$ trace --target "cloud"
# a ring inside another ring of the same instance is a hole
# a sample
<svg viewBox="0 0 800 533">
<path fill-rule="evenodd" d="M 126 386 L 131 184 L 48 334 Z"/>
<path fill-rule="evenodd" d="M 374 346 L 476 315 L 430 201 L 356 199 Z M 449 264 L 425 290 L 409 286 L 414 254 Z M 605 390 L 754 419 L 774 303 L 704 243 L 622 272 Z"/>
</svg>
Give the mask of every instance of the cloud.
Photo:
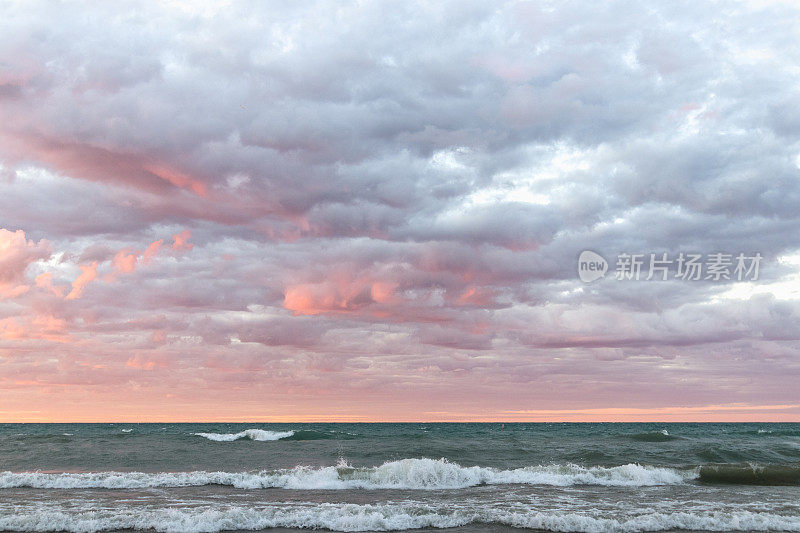
<svg viewBox="0 0 800 533">
<path fill-rule="evenodd" d="M 47 404 L 43 390 L 57 390 L 65 398 L 122 393 L 136 406 L 170 396 L 186 406 L 214 404 L 223 416 L 264 403 L 302 414 L 338 409 L 336 416 L 370 417 L 368 406 L 399 416 L 434 403 L 447 412 L 575 411 L 627 404 L 644 416 L 681 398 L 691 405 L 791 405 L 798 350 L 797 264 L 788 260 L 800 251 L 800 170 L 796 6 L 788 3 L 713 5 L 618 2 L 543 5 L 532 2 L 391 3 L 258 5 L 197 8 L 158 4 L 138 6 L 133 18 L 121 17 L 113 4 L 84 8 L 35 1 L 11 4 L 0 26 L 0 204 L 0 234 L 0 351 L 0 387 L 21 387 L 20 408 Z M 588 248 L 613 261 L 619 253 L 762 253 L 764 261 L 759 283 L 617 282 L 610 277 L 586 286 L 575 275 L 575 259 Z M 81 338 L 80 349 L 62 340 Z"/>
<path fill-rule="evenodd" d="M 118 273 L 131 273 L 135 270 L 139 257 L 139 252 L 132 253 L 129 247 L 116 253 L 112 259 L 112 264 L 117 274 Z"/>
<path fill-rule="evenodd" d="M 68 334 L 66 321 L 48 314 L 34 314 L 20 317 L 15 317 L 0 319 L 0 339 L 4 339 L 16 341 L 35 340 L 41 340 L 59 343 L 68 342 Z"/>
<path fill-rule="evenodd" d="M 33 262 L 49 258 L 52 252 L 50 245 L 46 240 L 41 240 L 37 243 L 31 240 L 27 240 L 23 230 L 11 231 L 0 227 L 0 299 L 9 298 L 14 298 L 26 292 L 29 288 L 26 272 L 29 265 Z"/>
<path fill-rule="evenodd" d="M 150 262 L 153 257 L 157 255 L 164 243 L 164 239 L 160 239 L 155 241 L 148 245 L 143 254 L 142 258 L 142 262 L 146 264 Z"/>
<path fill-rule="evenodd" d="M 59 297 L 64 297 L 65 287 L 63 286 L 58 286 L 53 284 L 53 272 L 46 272 L 36 276 L 35 281 L 36 286 L 47 290 Z"/>
<path fill-rule="evenodd" d="M 72 283 L 72 288 L 65 298 L 68 300 L 77 299 L 81 297 L 87 285 L 96 278 L 98 265 L 97 261 L 93 261 L 92 263 L 85 265 L 79 265 L 81 273 Z"/>
<path fill-rule="evenodd" d="M 188 251 L 193 249 L 194 244 L 188 242 L 188 240 L 191 236 L 191 230 L 184 230 L 177 234 L 173 235 L 173 240 L 172 249 L 178 251 Z"/>
</svg>

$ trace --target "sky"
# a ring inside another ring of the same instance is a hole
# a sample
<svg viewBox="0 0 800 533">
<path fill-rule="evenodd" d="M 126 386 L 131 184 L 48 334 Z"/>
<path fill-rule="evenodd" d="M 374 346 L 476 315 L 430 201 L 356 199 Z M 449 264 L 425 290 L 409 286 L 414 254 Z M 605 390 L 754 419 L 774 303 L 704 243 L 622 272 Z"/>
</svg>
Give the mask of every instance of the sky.
<svg viewBox="0 0 800 533">
<path fill-rule="evenodd" d="M 548 2 L 76 2 L 0 1 L 0 421 L 395 421 L 800 420 L 800 6 L 792 2 Z M 758 279 L 681 279 L 674 264 L 665 279 L 616 279 L 619 254 L 761 255 Z M 609 261 L 606 276 L 587 284 L 578 278 L 578 256 L 590 249 Z"/>
</svg>

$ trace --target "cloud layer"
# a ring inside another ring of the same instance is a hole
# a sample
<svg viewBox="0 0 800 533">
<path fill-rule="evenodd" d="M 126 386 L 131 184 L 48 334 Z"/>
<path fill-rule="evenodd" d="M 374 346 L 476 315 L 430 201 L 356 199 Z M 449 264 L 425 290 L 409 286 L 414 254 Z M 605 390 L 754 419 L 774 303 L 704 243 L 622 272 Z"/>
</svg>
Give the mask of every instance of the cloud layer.
<svg viewBox="0 0 800 533">
<path fill-rule="evenodd" d="M 178 418 L 456 419 L 461 418 L 537 418 L 646 413 L 699 413 L 708 418 L 800 418 L 796 386 L 800 365 L 800 135 L 797 5 L 779 2 L 669 3 L 541 2 L 422 3 L 198 3 L 66 5 L 47 2 L 10 3 L 0 28 L 0 418 L 154 418 L 168 412 Z M 586 286 L 576 278 L 576 257 L 588 248 L 612 261 L 619 253 L 760 253 L 764 258 L 757 282 L 615 281 L 612 276 Z"/>
</svg>

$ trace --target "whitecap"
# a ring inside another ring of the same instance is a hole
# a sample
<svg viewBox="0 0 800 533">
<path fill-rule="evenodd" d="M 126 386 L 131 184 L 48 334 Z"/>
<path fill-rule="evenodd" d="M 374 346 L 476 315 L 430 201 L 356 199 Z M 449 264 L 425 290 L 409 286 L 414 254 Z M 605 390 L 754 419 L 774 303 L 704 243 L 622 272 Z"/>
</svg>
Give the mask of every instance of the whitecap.
<svg viewBox="0 0 800 533">
<path fill-rule="evenodd" d="M 281 432 L 256 429 L 247 429 L 237 433 L 193 433 L 193 435 L 200 436 L 213 441 L 222 442 L 229 442 L 244 438 L 256 441 L 274 441 L 293 436 L 295 431 L 285 431 Z"/>
<path fill-rule="evenodd" d="M 342 461 L 335 466 L 316 468 L 297 466 L 291 469 L 254 472 L 209 472 L 203 471 L 168 473 L 120 472 L 74 473 L 59 474 L 32 472 L 18 473 L 6 472 L 0 473 L 0 488 L 30 487 L 35 488 L 137 488 L 198 486 L 215 484 L 244 489 L 277 488 L 303 490 L 387 489 L 435 490 L 440 489 L 457 489 L 480 485 L 497 485 L 516 484 L 562 486 L 581 485 L 596 485 L 634 487 L 681 484 L 697 478 L 698 470 L 681 470 L 631 464 L 613 467 L 586 467 L 575 465 L 540 465 L 508 470 L 477 466 L 466 467 L 441 459 L 414 458 L 387 462 L 377 467 L 355 468 Z"/>
<path fill-rule="evenodd" d="M 93 506 L 80 509 L 58 508 L 48 504 L 32 510 L 17 508 L 15 513 L 0 516 L 0 529 L 18 531 L 51 531 L 90 532 L 116 530 L 146 530 L 193 533 L 229 530 L 263 530 L 273 528 L 325 529 L 335 531 L 385 531 L 427 528 L 451 528 L 472 524 L 500 524 L 518 528 L 566 532 L 627 532 L 687 530 L 726 531 L 800 531 L 800 517 L 766 512 L 735 511 L 731 512 L 696 511 L 663 513 L 657 512 L 633 512 L 610 515 L 606 512 L 573 512 L 565 510 L 541 510 L 533 508 L 487 508 L 460 506 L 445 507 L 412 502 L 375 504 L 329 503 L 298 503 L 291 505 L 262 505 L 247 507 L 232 505 L 158 508 L 125 506 L 110 508 Z"/>
</svg>

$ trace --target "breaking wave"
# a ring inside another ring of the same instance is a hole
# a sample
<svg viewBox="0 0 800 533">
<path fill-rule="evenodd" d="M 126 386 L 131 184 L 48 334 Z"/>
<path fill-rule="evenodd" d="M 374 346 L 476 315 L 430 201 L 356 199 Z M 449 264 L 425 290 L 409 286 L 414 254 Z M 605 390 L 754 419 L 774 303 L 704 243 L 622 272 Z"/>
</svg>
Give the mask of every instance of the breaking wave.
<svg viewBox="0 0 800 533">
<path fill-rule="evenodd" d="M 291 436 L 285 438 L 285 440 L 317 440 L 334 439 L 345 440 L 353 438 L 357 436 L 351 433 L 328 431 L 302 430 L 295 430 Z"/>
<path fill-rule="evenodd" d="M 666 429 L 661 429 L 663 430 L 634 434 L 628 436 L 633 440 L 645 442 L 665 442 L 675 440 L 680 438 L 669 434 L 669 433 Z"/>
<path fill-rule="evenodd" d="M 256 441 L 273 441 L 291 437 L 296 433 L 293 431 L 287 431 L 281 432 L 256 429 L 249 429 L 236 433 L 193 433 L 193 435 L 203 437 L 210 440 L 220 442 L 230 442 L 245 438 Z"/>
<path fill-rule="evenodd" d="M 780 428 L 774 428 L 772 429 L 760 429 L 753 431 L 746 432 L 746 434 L 756 435 L 761 436 L 771 436 L 776 437 L 780 436 L 789 437 L 800 437 L 800 431 L 796 430 Z"/>
<path fill-rule="evenodd" d="M 727 465 L 710 465 L 702 466 L 699 471 L 699 481 L 707 483 L 713 483 L 747 485 L 800 485 L 800 466 L 796 465 L 725 464 Z"/>
<path fill-rule="evenodd" d="M 242 489 L 276 488 L 308 490 L 379 489 L 456 489 L 474 486 L 516 484 L 561 486 L 584 485 L 627 486 L 632 487 L 679 484 L 696 478 L 697 470 L 683 470 L 630 464 L 613 467 L 584 467 L 576 465 L 543 465 L 507 470 L 476 466 L 466 467 L 442 459 L 436 460 L 422 458 L 393 461 L 372 468 L 356 468 L 344 463 L 329 467 L 313 468 L 302 466 L 282 470 L 238 473 L 201 471 L 172 473 L 115 472 L 81 473 L 0 473 L 0 488 L 24 487 L 69 489 L 74 488 L 134 488 L 224 485 Z"/>
<path fill-rule="evenodd" d="M 800 531 L 800 517 L 763 512 L 738 511 L 732 512 L 708 512 L 701 511 L 662 513 L 655 512 L 629 513 L 610 517 L 607 513 L 556 511 L 538 511 L 533 509 L 451 508 L 409 502 L 400 504 L 299 504 L 288 507 L 244 507 L 238 506 L 163 508 L 124 507 L 115 509 L 99 508 L 72 510 L 50 507 L 27 512 L 21 509 L 11 515 L 0 516 L 0 529 L 18 531 L 67 531 L 83 533 L 114 530 L 153 530 L 165 532 L 216 532 L 226 530 L 261 530 L 278 527 L 346 531 L 392 531 L 425 528 L 450 528 L 473 524 L 497 524 L 520 528 L 565 532 L 617 532 L 664 531 L 680 529 L 718 531 Z"/>
</svg>

